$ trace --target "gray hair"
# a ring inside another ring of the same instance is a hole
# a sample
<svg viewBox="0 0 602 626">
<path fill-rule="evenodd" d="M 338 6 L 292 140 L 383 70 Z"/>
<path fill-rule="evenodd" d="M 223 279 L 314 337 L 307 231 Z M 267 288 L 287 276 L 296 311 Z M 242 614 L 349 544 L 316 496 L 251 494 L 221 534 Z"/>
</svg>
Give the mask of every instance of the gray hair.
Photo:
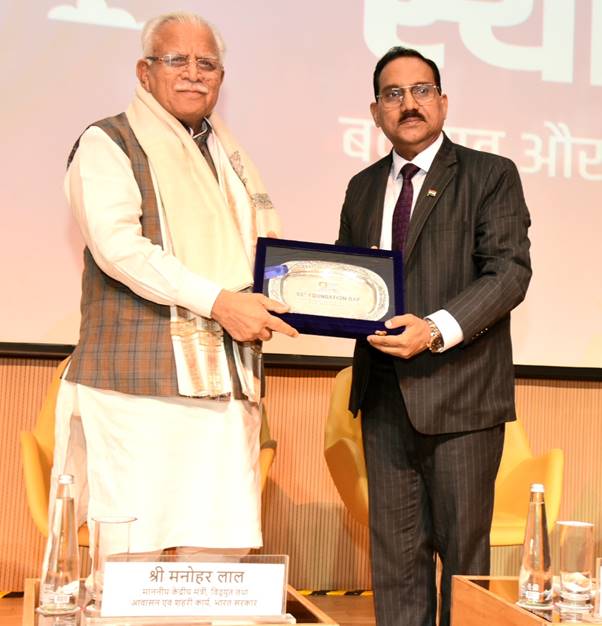
<svg viewBox="0 0 602 626">
<path fill-rule="evenodd" d="M 208 28 L 214 36 L 217 45 L 219 58 L 222 63 L 225 53 L 225 44 L 220 34 L 214 26 L 198 15 L 191 12 L 180 11 L 163 14 L 149 20 L 145 23 L 141 37 L 143 56 L 152 56 L 154 53 L 154 46 L 157 33 L 165 24 L 172 22 L 192 24 Z"/>
</svg>

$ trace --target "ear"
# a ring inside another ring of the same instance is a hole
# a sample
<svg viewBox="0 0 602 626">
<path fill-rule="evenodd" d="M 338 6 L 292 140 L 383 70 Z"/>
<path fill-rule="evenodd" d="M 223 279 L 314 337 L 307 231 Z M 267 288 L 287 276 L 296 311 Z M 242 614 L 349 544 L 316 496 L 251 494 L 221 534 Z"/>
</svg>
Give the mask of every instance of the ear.
<svg viewBox="0 0 602 626">
<path fill-rule="evenodd" d="M 381 125 L 379 120 L 380 120 L 378 104 L 377 102 L 374 102 L 370 104 L 370 111 L 374 121 L 376 128 L 380 128 Z"/>
<path fill-rule="evenodd" d="M 149 70 L 150 69 L 148 63 L 145 59 L 139 59 L 136 65 L 136 74 L 139 81 L 141 85 L 146 91 L 150 91 Z"/>
<path fill-rule="evenodd" d="M 443 118 L 445 119 L 447 118 L 448 104 L 448 99 L 446 94 L 442 94 L 441 98 L 442 102 Z"/>
</svg>

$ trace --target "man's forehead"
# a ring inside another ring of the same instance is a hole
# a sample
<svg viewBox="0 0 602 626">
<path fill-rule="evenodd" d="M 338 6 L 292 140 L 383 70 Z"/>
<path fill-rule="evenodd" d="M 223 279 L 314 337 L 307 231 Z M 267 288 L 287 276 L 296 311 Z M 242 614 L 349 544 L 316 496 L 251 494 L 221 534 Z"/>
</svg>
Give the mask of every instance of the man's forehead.
<svg viewBox="0 0 602 626">
<path fill-rule="evenodd" d="M 381 73 L 381 86 L 385 87 L 383 79 L 387 80 L 387 82 L 395 77 L 400 75 L 408 77 L 408 84 L 427 81 L 428 82 L 434 81 L 434 74 L 432 69 L 427 63 L 416 57 L 399 57 L 386 64 Z"/>
<path fill-rule="evenodd" d="M 217 43 L 211 30 L 208 26 L 185 22 L 174 22 L 165 23 L 156 33 L 155 42 L 156 47 L 160 48 L 187 47 L 198 47 L 202 48 L 206 51 L 217 53 Z"/>
</svg>

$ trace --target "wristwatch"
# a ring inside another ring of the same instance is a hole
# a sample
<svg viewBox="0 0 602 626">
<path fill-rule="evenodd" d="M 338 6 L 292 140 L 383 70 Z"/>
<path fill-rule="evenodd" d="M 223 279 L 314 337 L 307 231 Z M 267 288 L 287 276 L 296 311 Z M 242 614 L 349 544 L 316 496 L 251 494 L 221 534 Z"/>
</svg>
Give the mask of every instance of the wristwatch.
<svg viewBox="0 0 602 626">
<path fill-rule="evenodd" d="M 442 352 L 444 347 L 444 343 L 442 335 L 439 329 L 435 323 L 428 317 L 424 318 L 427 323 L 429 327 L 430 333 L 430 337 L 427 343 L 427 348 L 433 353 L 438 353 Z"/>
</svg>

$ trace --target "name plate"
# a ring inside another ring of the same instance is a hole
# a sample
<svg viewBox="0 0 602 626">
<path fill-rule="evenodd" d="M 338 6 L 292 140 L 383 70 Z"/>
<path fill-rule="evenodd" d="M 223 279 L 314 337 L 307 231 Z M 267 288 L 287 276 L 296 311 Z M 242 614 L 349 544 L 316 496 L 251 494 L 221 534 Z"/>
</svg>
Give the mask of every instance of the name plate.
<svg viewBox="0 0 602 626">
<path fill-rule="evenodd" d="M 289 306 L 289 312 L 280 316 L 302 333 L 348 337 L 361 337 L 384 329 L 384 321 L 403 312 L 402 254 L 393 251 L 346 247 L 324 244 L 266 238 L 258 238 L 254 279 L 254 290 Z"/>
<path fill-rule="evenodd" d="M 171 617 L 181 616 L 224 617 L 283 616 L 286 605 L 286 557 L 280 557 L 283 562 L 201 562 L 183 561 L 173 562 L 159 561 L 125 562 L 117 560 L 108 560 L 105 565 L 103 591 L 100 614 L 104 617 L 166 616 Z"/>
</svg>

